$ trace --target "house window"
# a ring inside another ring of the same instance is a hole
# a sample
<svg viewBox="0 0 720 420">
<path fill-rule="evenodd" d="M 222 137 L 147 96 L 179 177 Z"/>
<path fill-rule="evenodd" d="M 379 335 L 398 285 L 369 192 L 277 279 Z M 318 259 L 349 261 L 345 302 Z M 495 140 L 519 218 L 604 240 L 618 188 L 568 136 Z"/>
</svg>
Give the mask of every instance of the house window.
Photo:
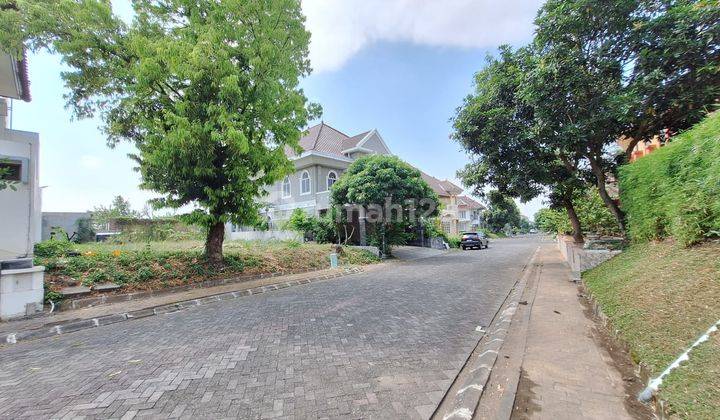
<svg viewBox="0 0 720 420">
<path fill-rule="evenodd" d="M 291 196 L 291 185 L 289 176 L 286 176 L 283 181 L 282 186 L 282 198 L 286 198 Z"/>
<path fill-rule="evenodd" d="M 310 177 L 309 173 L 307 171 L 303 171 L 300 181 L 300 194 L 303 195 L 310 194 L 311 190 Z"/>
<path fill-rule="evenodd" d="M 330 190 L 332 186 L 337 180 L 337 175 L 334 171 L 330 171 L 327 176 L 327 189 Z"/>
<path fill-rule="evenodd" d="M 460 211 L 459 215 L 461 219 L 466 219 L 467 217 L 467 212 L 465 211 Z"/>
<path fill-rule="evenodd" d="M 6 160 L 0 159 L 0 180 L 14 182 L 18 182 L 22 180 L 22 163 L 17 161 L 11 160 Z"/>
</svg>

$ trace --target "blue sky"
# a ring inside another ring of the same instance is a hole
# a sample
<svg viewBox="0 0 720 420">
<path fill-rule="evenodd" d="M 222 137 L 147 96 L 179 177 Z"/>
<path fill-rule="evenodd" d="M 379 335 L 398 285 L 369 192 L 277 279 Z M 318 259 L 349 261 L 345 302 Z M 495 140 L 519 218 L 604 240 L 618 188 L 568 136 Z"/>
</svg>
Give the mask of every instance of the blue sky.
<svg viewBox="0 0 720 420">
<path fill-rule="evenodd" d="M 521 44 L 529 40 L 532 32 L 531 20 L 537 8 L 537 1 L 503 2 L 502 8 L 492 1 L 454 0 L 447 2 L 392 0 L 387 2 L 347 0 L 340 2 L 306 0 L 303 5 L 313 37 L 310 58 L 316 71 L 301 83 L 309 99 L 322 105 L 324 122 L 350 135 L 374 128 L 378 129 L 394 154 L 434 176 L 458 182 L 454 175 L 467 161 L 467 157 L 449 137 L 451 130 L 449 119 L 471 89 L 473 73 L 483 66 L 486 54 L 502 43 Z M 65 109 L 63 95 L 66 91 L 60 78 L 62 67 L 57 57 L 42 53 L 30 55 L 31 103 L 14 102 L 13 128 L 39 132 L 41 136 L 41 180 L 44 211 L 81 211 L 108 204 L 114 195 L 122 195 L 130 200 L 134 208 L 140 209 L 153 194 L 138 189 L 139 179 L 126 155 L 133 150 L 127 143 L 110 150 L 106 145 L 97 120 L 72 121 L 69 111 Z M 126 18 L 130 16 L 127 1 L 113 1 L 115 9 Z M 532 216 L 541 204 L 537 201 L 519 206 L 524 214 Z M 436 3 L 444 3 L 445 7 L 437 10 Z"/>
</svg>

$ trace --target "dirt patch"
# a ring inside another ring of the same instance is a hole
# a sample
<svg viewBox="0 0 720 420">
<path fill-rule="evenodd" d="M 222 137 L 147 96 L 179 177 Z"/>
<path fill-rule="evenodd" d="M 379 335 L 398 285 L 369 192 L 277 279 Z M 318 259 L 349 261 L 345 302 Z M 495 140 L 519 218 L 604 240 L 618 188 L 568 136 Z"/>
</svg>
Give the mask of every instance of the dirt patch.
<svg viewBox="0 0 720 420">
<path fill-rule="evenodd" d="M 529 379 L 524 369 L 521 369 L 521 373 L 512 412 L 511 419 L 516 420 L 526 420 L 531 418 L 536 413 L 541 412 L 541 407 L 535 402 L 536 396 L 535 392 L 532 390 L 538 385 Z"/>
<path fill-rule="evenodd" d="M 645 387 L 645 381 L 637 375 L 638 367 L 632 360 L 628 346 L 616 337 L 608 328 L 600 317 L 596 315 L 591 302 L 586 294 L 579 288 L 580 292 L 578 295 L 579 300 L 583 306 L 585 315 L 594 322 L 594 328 L 588 333 L 601 348 L 605 349 L 612 360 L 614 365 L 622 375 L 625 393 L 629 396 L 626 399 L 624 404 L 629 414 L 638 419 L 652 419 L 656 417 L 653 408 L 638 401 L 636 397 Z"/>
</svg>

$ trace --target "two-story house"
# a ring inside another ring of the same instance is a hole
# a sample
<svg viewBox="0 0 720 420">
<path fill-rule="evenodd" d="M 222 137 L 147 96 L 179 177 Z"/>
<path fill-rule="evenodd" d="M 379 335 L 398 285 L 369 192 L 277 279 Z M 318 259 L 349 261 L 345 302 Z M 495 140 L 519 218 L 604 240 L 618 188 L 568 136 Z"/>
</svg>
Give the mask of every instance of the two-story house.
<svg viewBox="0 0 720 420">
<path fill-rule="evenodd" d="M 472 198 L 467 196 L 460 196 L 457 198 L 458 206 L 458 221 L 459 219 L 458 228 L 460 233 L 463 232 L 474 231 L 484 227 L 483 224 L 482 212 L 485 210 L 485 206 Z"/>
<path fill-rule="evenodd" d="M 289 149 L 285 152 L 296 168 L 294 172 L 268 188 L 268 195 L 263 198 L 265 204 L 262 213 L 268 223 L 271 233 L 253 232 L 252 228 L 228 225 L 228 237 L 232 239 L 267 238 L 285 239 L 290 233 L 281 233 L 283 224 L 290 216 L 294 210 L 299 208 L 314 216 L 323 216 L 330 206 L 330 188 L 343 174 L 354 160 L 362 156 L 372 154 L 391 154 L 390 149 L 376 129 L 350 136 L 322 122 L 309 128 L 298 142 L 302 150 L 299 154 Z M 476 213 L 469 213 L 484 208 L 480 204 L 466 197 L 464 202 L 460 200 L 463 189 L 447 180 L 440 180 L 421 171 L 422 177 L 438 195 L 442 206 L 440 217 L 443 229 L 447 234 L 454 235 L 472 228 L 472 222 L 480 219 Z M 360 214 L 355 214 L 353 222 L 359 226 L 356 238 L 359 243 L 364 244 L 364 222 Z M 459 213 L 466 210 L 461 219 Z"/>
<path fill-rule="evenodd" d="M 299 208 L 314 216 L 321 216 L 330 208 L 330 188 L 342 175 L 353 161 L 359 157 L 370 154 L 390 154 L 390 149 L 376 129 L 350 136 L 322 122 L 309 128 L 298 142 L 302 150 L 299 154 L 289 149 L 285 152 L 295 167 L 295 172 L 269 187 L 267 196 L 263 198 L 265 205 L 262 213 L 267 220 L 271 230 L 280 230 L 284 221 L 288 219 L 294 210 Z M 246 227 L 229 225 L 228 234 L 231 239 L 254 237 L 245 233 Z M 275 234 L 275 237 L 284 238 L 284 236 Z M 358 238 L 362 243 L 364 238 Z"/>
<path fill-rule="evenodd" d="M 301 153 L 297 154 L 288 149 L 288 156 L 295 166 L 295 172 L 274 185 L 270 188 L 267 200 L 270 205 L 267 214 L 272 221 L 286 220 L 295 208 L 302 208 L 311 215 L 322 216 L 330 207 L 330 188 L 347 169 L 352 162 L 359 157 L 370 154 L 390 154 L 390 150 L 378 132 L 374 129 L 353 136 L 349 136 L 323 122 L 308 129 L 307 134 L 300 139 Z"/>
<path fill-rule="evenodd" d="M 460 223 L 458 211 L 458 198 L 463 191 L 462 188 L 447 180 L 441 180 L 425 173 L 421 171 L 422 177 L 438 196 L 441 204 L 441 208 L 439 217 L 443 231 L 449 235 L 457 235 L 460 231 Z"/>
</svg>

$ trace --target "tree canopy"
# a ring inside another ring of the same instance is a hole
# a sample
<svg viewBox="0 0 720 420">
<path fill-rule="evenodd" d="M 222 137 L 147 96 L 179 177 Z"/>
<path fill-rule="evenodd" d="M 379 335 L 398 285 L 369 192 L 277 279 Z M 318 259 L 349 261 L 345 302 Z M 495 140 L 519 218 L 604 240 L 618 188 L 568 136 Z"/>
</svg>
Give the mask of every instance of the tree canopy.
<svg viewBox="0 0 720 420">
<path fill-rule="evenodd" d="M 196 209 L 185 218 L 208 228 L 206 254 L 213 263 L 221 262 L 225 222 L 252 224 L 257 216 L 258 198 L 264 194 L 264 188 L 293 169 L 285 155 L 285 147 L 297 148 L 300 135 L 309 118 L 318 114 L 319 108 L 308 103 L 298 81 L 310 72 L 308 53 L 309 34 L 305 29 L 299 0 L 225 0 L 221 2 L 200 2 L 188 0 L 133 0 L 135 18 L 128 25 L 112 12 L 110 0 L 16 0 L 15 7 L 0 10 L 0 46 L 6 51 L 20 51 L 23 45 L 31 50 L 45 49 L 58 54 L 69 68 L 61 75 L 68 89 L 67 104 L 78 119 L 100 115 L 109 146 L 121 141 L 133 142 L 138 152 L 132 156 L 142 177 L 141 187 L 158 192 L 163 196 L 153 202 L 158 207 L 178 208 L 189 205 Z"/>
<path fill-rule="evenodd" d="M 487 194 L 488 207 L 483 214 L 483 218 L 486 224 L 487 228 L 494 232 L 501 232 L 515 228 L 520 228 L 522 224 L 522 217 L 516 203 L 509 197 L 494 189 Z"/>
<path fill-rule="evenodd" d="M 464 184 L 474 189 L 475 194 L 483 196 L 487 187 L 493 188 L 502 194 L 528 201 L 545 193 L 553 206 L 572 207 L 573 192 L 582 185 L 581 173 L 577 169 L 580 154 L 557 148 L 553 145 L 563 139 L 553 139 L 554 133 L 540 130 L 532 102 L 525 97 L 524 90 L 528 75 L 535 64 L 532 50 L 527 48 L 515 51 L 504 45 L 498 52 L 498 58 L 488 57 L 486 66 L 474 75 L 474 92 L 466 98 L 453 119 L 453 136 L 471 155 L 471 163 L 458 173 Z M 577 241 L 582 239 L 579 221 L 575 220 Z M 496 232 L 504 227 L 504 223 L 499 227 L 495 227 Z M 574 210 L 570 209 L 568 214 L 574 214 Z"/>
<path fill-rule="evenodd" d="M 421 223 L 422 218 L 434 217 L 438 214 L 439 202 L 436 194 L 421 177 L 421 172 L 394 156 L 382 155 L 370 155 L 359 158 L 349 166 L 347 171 L 331 188 L 331 200 L 334 205 L 341 206 L 350 205 L 361 206 L 367 217 L 370 243 L 379 247 L 384 254 L 388 254 L 391 246 L 406 243 L 408 229 Z"/>
<path fill-rule="evenodd" d="M 471 154 L 471 162 L 459 176 L 479 194 L 489 187 L 523 200 L 546 193 L 553 207 L 564 207 L 573 222 L 574 236 L 579 240 L 582 227 L 573 207 L 573 198 L 585 185 L 594 186 L 603 202 L 614 216 L 621 232 L 625 233 L 625 217 L 617 201 L 607 190 L 607 185 L 617 172 L 616 141 L 623 136 L 637 136 L 636 141 L 648 139 L 664 128 L 672 131 L 686 128 L 714 106 L 720 94 L 720 5 L 716 2 L 681 0 L 676 1 L 628 0 L 601 2 L 590 0 L 549 0 L 542 7 L 535 22 L 537 26 L 536 36 L 530 45 L 515 51 L 501 46 L 496 58 L 490 58 L 486 67 L 476 74 L 474 92 L 465 101 L 454 118 L 454 137 Z"/>
</svg>

